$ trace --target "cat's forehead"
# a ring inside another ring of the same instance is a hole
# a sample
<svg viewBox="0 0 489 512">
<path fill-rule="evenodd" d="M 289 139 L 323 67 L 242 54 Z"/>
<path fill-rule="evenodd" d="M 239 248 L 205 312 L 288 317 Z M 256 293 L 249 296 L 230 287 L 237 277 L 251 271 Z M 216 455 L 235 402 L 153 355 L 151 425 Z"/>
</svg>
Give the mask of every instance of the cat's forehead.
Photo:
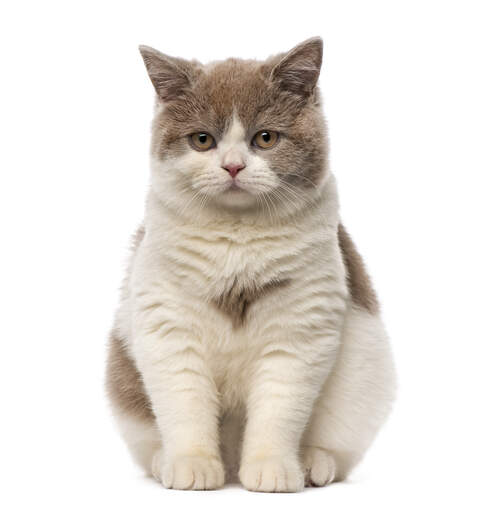
<svg viewBox="0 0 489 512">
<path fill-rule="evenodd" d="M 207 100 L 208 104 L 220 119 L 230 119 L 237 116 L 244 125 L 248 125 L 260 110 L 265 110 L 269 105 L 271 99 L 270 95 L 271 89 L 263 73 L 262 63 L 235 59 L 228 60 L 211 63 L 204 67 L 200 80 L 195 84 L 196 92 Z"/>
<path fill-rule="evenodd" d="M 173 105 L 168 106 L 167 113 L 172 120 L 177 122 L 176 131 L 188 129 L 190 124 L 213 131 L 214 135 L 221 136 L 230 128 L 233 120 L 239 120 L 246 132 L 266 128 L 280 129 L 292 123 L 297 114 L 297 109 L 282 100 L 281 91 L 272 85 L 267 75 L 268 71 L 267 64 L 262 62 L 236 59 L 229 59 L 224 61 L 213 62 L 201 68 L 198 78 L 194 81 L 191 92 L 183 97 Z"/>
</svg>

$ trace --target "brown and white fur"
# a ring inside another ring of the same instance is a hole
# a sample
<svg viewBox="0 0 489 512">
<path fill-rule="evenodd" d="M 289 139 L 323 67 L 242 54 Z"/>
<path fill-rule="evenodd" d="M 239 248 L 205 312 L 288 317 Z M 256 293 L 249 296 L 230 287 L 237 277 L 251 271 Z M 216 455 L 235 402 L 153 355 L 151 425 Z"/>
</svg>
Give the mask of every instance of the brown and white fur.
<svg viewBox="0 0 489 512">
<path fill-rule="evenodd" d="M 140 50 L 157 94 L 151 151 L 152 173 L 143 227 L 136 233 L 133 253 L 110 343 L 107 377 L 109 395 L 120 430 L 136 462 L 170 489 L 215 489 L 237 476 L 249 491 L 299 491 L 306 485 L 320 486 L 344 479 L 365 453 L 386 418 L 394 396 L 394 373 L 390 350 L 376 299 L 361 259 L 339 219 L 336 185 L 328 166 L 327 138 L 317 85 L 322 57 L 322 41 L 316 38 L 263 62 L 231 59 L 206 65 L 170 57 L 144 46 Z M 279 132 L 278 142 L 271 149 L 261 149 L 250 143 L 259 129 Z M 196 131 L 211 134 L 217 145 L 208 151 L 195 151 L 187 138 Z M 243 169 L 233 177 L 225 168 L 237 164 Z"/>
</svg>

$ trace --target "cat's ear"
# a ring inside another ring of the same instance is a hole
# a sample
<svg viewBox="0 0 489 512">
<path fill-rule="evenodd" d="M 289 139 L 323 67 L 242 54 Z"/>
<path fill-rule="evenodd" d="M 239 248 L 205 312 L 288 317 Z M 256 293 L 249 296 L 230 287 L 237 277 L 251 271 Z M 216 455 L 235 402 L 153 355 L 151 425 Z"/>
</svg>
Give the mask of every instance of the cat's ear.
<svg viewBox="0 0 489 512">
<path fill-rule="evenodd" d="M 148 46 L 140 45 L 139 49 L 145 64 L 148 74 L 159 97 L 164 101 L 170 101 L 175 99 L 184 94 L 186 90 L 190 88 L 196 72 L 196 64 L 182 59 L 168 56 Z"/>
<path fill-rule="evenodd" d="M 315 89 L 319 76 L 322 62 L 323 44 L 321 37 L 316 37 L 307 40 L 298 45 L 284 55 L 271 71 L 271 77 L 272 81 L 278 82 L 281 87 L 294 93 L 303 96 L 310 96 Z"/>
</svg>

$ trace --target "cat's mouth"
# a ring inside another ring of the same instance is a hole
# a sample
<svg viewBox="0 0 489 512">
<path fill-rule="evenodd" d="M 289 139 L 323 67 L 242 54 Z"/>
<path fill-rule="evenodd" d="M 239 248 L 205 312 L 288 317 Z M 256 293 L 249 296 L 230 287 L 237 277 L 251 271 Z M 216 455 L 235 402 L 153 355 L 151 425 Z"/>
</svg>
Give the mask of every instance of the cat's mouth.
<svg viewBox="0 0 489 512">
<path fill-rule="evenodd" d="M 226 191 L 227 192 L 245 192 L 245 190 L 236 180 L 232 180 L 232 181 Z"/>
</svg>

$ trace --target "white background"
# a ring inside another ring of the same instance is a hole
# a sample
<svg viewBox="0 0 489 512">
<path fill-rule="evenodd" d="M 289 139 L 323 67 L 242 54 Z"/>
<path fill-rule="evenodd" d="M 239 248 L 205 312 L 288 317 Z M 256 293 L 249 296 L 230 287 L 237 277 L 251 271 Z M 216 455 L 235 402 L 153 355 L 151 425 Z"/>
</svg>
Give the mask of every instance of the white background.
<svg viewBox="0 0 489 512">
<path fill-rule="evenodd" d="M 2 246 L 0 271 L 1 319 L 0 391 L 1 395 L 0 501 L 2 510 L 174 510 L 183 508 L 249 510 L 300 510 L 310 507 L 329 511 L 488 510 L 488 304 L 489 43 L 487 1 L 375 1 L 294 1 L 184 2 L 2 2 L 0 20 L 0 214 Z M 365 257 L 383 303 L 384 316 L 393 342 L 401 389 L 394 413 L 365 460 L 346 483 L 293 495 L 252 494 L 236 486 L 212 493 L 168 491 L 138 473 L 113 427 L 103 391 L 105 343 L 116 305 L 129 236 L 141 219 L 148 179 L 149 128 L 154 94 L 136 47 L 141 43 L 152 45 L 167 53 L 204 61 L 231 56 L 265 58 L 316 34 L 325 38 L 325 55 L 321 82 L 330 130 L 332 167 L 339 181 L 343 218 Z"/>
</svg>

